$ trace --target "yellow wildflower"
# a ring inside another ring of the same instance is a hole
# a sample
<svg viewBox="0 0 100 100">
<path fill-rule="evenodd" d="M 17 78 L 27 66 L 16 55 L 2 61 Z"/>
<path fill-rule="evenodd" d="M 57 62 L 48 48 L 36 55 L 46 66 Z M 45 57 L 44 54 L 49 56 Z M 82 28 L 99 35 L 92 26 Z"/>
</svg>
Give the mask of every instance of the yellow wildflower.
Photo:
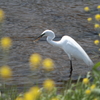
<svg viewBox="0 0 100 100">
<path fill-rule="evenodd" d="M 86 90 L 85 92 L 87 95 L 91 94 L 91 90 L 87 89 L 89 90 Z"/>
<path fill-rule="evenodd" d="M 44 81 L 43 85 L 45 89 L 49 91 L 52 90 L 55 86 L 55 82 L 53 80 L 49 79 L 48 79 Z"/>
<path fill-rule="evenodd" d="M 83 81 L 84 84 L 88 84 L 89 83 L 89 79 L 88 78 L 84 78 Z"/>
<path fill-rule="evenodd" d="M 54 63 L 52 59 L 48 58 L 46 58 L 43 62 L 43 67 L 45 70 L 50 71 L 54 69 Z"/>
<path fill-rule="evenodd" d="M 90 88 L 91 90 L 95 89 L 96 85 L 94 83 Z"/>
<path fill-rule="evenodd" d="M 18 97 L 14 100 L 25 100 L 21 97 Z"/>
<path fill-rule="evenodd" d="M 11 77 L 12 75 L 12 71 L 9 66 L 5 65 L 6 66 L 2 66 L 0 69 L 0 73 L 1 77 L 6 79 Z"/>
<path fill-rule="evenodd" d="M 94 43 L 96 45 L 100 44 L 99 43 L 99 40 L 95 40 Z"/>
<path fill-rule="evenodd" d="M 0 22 L 2 22 L 4 20 L 5 16 L 4 12 L 1 8 L 0 11 Z"/>
<path fill-rule="evenodd" d="M 60 100 L 56 97 L 55 97 L 50 100 Z"/>
<path fill-rule="evenodd" d="M 100 9 L 100 5 L 99 6 L 98 4 L 97 9 Z"/>
<path fill-rule="evenodd" d="M 100 25 L 98 24 L 94 24 L 94 28 L 100 28 Z"/>
<path fill-rule="evenodd" d="M 92 99 L 95 100 L 99 100 L 96 98 Z"/>
<path fill-rule="evenodd" d="M 33 98 L 35 100 L 36 99 L 40 96 L 41 92 L 39 87 L 37 86 L 33 86 L 35 87 L 31 87 L 29 91 L 34 95 Z"/>
<path fill-rule="evenodd" d="M 3 49 L 9 49 L 10 48 L 12 44 L 12 40 L 8 37 L 4 37 L 2 38 L 1 39 L 1 45 Z"/>
<path fill-rule="evenodd" d="M 92 22 L 92 18 L 90 17 L 86 20 L 90 22 L 91 20 Z"/>
<path fill-rule="evenodd" d="M 35 68 L 39 67 L 40 64 L 42 59 L 40 55 L 36 53 L 31 55 L 29 60 L 31 68 L 32 69 L 37 69 Z"/>
<path fill-rule="evenodd" d="M 35 96 L 30 92 L 26 92 L 24 95 L 24 100 L 33 100 L 33 96 Z"/>
<path fill-rule="evenodd" d="M 96 14 L 95 17 L 96 20 L 99 21 L 100 21 L 100 14 Z"/>
<path fill-rule="evenodd" d="M 90 12 L 90 8 L 88 7 L 84 7 L 84 11 L 88 12 L 89 10 Z"/>
</svg>

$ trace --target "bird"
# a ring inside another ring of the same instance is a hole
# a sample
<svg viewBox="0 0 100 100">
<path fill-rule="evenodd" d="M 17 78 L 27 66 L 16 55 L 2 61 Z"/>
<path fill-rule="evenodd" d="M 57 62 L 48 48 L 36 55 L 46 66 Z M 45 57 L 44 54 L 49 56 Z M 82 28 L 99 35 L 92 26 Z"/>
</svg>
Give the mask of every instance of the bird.
<svg viewBox="0 0 100 100">
<path fill-rule="evenodd" d="M 41 35 L 34 40 L 35 43 L 37 41 L 44 36 L 48 37 L 46 39 L 48 43 L 56 47 L 58 47 L 62 49 L 63 51 L 64 49 L 64 51 L 68 56 L 70 63 L 70 74 L 69 76 L 71 79 L 72 75 L 73 68 L 72 65 L 72 58 L 74 58 L 82 61 L 89 67 L 94 65 L 92 61 L 88 55 L 85 51 L 74 39 L 67 35 L 63 36 L 60 41 L 56 41 L 52 40 L 55 38 L 55 33 L 51 30 L 47 30 L 43 31 Z"/>
</svg>

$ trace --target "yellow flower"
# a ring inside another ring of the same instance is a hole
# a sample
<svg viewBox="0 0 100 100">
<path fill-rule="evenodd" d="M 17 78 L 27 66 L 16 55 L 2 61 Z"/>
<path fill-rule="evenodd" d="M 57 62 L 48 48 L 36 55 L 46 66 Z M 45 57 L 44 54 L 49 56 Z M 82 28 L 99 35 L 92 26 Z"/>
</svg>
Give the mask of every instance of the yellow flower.
<svg viewBox="0 0 100 100">
<path fill-rule="evenodd" d="M 96 98 L 92 99 L 95 100 L 99 100 Z"/>
<path fill-rule="evenodd" d="M 44 81 L 43 85 L 46 90 L 51 91 L 55 86 L 55 82 L 53 80 L 49 79 L 48 79 Z"/>
<path fill-rule="evenodd" d="M 91 94 L 91 90 L 87 90 L 84 92 L 88 95 Z"/>
<path fill-rule="evenodd" d="M 98 24 L 94 24 L 94 28 L 100 28 L 100 25 Z"/>
<path fill-rule="evenodd" d="M 97 9 L 100 9 L 100 5 L 99 6 L 98 4 Z"/>
<path fill-rule="evenodd" d="M 88 12 L 89 10 L 90 12 L 90 8 L 88 7 L 84 7 L 84 11 Z"/>
<path fill-rule="evenodd" d="M 36 53 L 31 55 L 29 60 L 30 64 L 32 70 L 37 69 L 35 68 L 39 67 L 40 64 L 42 59 L 40 55 Z"/>
<path fill-rule="evenodd" d="M 50 100 L 60 100 L 56 97 L 55 97 Z"/>
<path fill-rule="evenodd" d="M 0 69 L 0 73 L 1 77 L 6 79 L 11 77 L 12 75 L 12 71 L 9 66 L 5 65 L 6 66 L 2 66 Z"/>
<path fill-rule="evenodd" d="M 96 20 L 99 21 L 100 21 L 100 14 L 96 14 L 95 17 Z"/>
<path fill-rule="evenodd" d="M 90 17 L 86 20 L 90 22 L 91 20 L 92 22 L 92 18 Z"/>
<path fill-rule="evenodd" d="M 26 92 L 24 95 L 24 100 L 33 100 L 33 96 L 35 96 L 30 92 Z"/>
<path fill-rule="evenodd" d="M 95 40 L 94 43 L 96 45 L 100 44 L 99 43 L 99 40 Z"/>
<path fill-rule="evenodd" d="M 96 85 L 94 83 L 90 88 L 91 90 L 95 89 Z"/>
<path fill-rule="evenodd" d="M 48 58 L 46 58 L 43 62 L 43 67 L 45 70 L 50 71 L 54 69 L 54 63 L 52 59 Z"/>
<path fill-rule="evenodd" d="M 89 83 L 89 79 L 88 78 L 84 78 L 83 81 L 84 84 L 88 84 Z"/>
<path fill-rule="evenodd" d="M 21 97 L 18 97 L 14 100 L 25 100 Z"/>
<path fill-rule="evenodd" d="M 29 91 L 34 95 L 33 98 L 35 100 L 36 99 L 40 96 L 41 92 L 39 87 L 37 86 L 33 86 L 35 87 L 31 87 Z"/>
<path fill-rule="evenodd" d="M 4 37 L 2 38 L 1 39 L 1 45 L 3 49 L 9 49 L 10 48 L 12 44 L 12 40 L 8 37 Z"/>
<path fill-rule="evenodd" d="M 0 22 L 2 22 L 4 20 L 5 16 L 4 12 L 1 8 L 0 11 Z"/>
</svg>

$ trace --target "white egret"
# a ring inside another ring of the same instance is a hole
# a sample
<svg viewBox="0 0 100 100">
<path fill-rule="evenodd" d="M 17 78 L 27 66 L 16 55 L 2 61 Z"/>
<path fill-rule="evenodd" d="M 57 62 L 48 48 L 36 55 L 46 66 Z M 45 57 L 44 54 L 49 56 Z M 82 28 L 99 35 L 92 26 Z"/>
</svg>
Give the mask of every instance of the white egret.
<svg viewBox="0 0 100 100">
<path fill-rule="evenodd" d="M 49 44 L 50 43 L 52 45 L 60 48 L 63 49 L 68 56 L 70 61 L 70 73 L 69 77 L 73 76 L 72 75 L 72 69 L 73 71 L 72 64 L 72 57 L 83 61 L 87 66 L 93 66 L 93 62 L 92 61 L 87 54 L 83 49 L 74 39 L 69 36 L 67 36 L 67 35 L 62 37 L 60 41 L 53 41 L 53 40 L 55 37 L 55 33 L 51 30 L 45 30 L 35 41 L 39 40 L 42 36 L 47 36 L 47 40 Z"/>
</svg>

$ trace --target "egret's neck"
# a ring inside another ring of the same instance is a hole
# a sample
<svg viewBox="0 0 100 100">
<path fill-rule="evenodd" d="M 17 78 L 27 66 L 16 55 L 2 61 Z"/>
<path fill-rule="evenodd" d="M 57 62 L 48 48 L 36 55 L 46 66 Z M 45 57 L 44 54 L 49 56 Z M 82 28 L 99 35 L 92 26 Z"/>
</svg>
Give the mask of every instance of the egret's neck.
<svg viewBox="0 0 100 100">
<path fill-rule="evenodd" d="M 52 44 L 51 45 L 59 47 L 60 45 L 58 41 L 53 41 L 54 37 L 52 37 L 48 36 L 47 39 L 48 43 Z"/>
</svg>

